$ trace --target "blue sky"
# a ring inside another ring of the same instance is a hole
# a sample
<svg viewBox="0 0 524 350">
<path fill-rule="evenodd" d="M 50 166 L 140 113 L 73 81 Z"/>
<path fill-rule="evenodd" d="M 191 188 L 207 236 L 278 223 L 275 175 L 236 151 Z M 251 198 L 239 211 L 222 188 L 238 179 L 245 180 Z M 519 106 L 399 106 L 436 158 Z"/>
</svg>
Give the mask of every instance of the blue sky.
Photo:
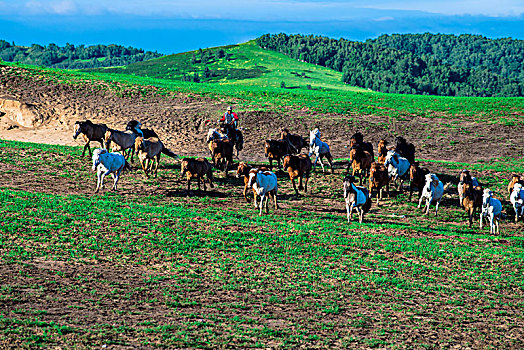
<svg viewBox="0 0 524 350">
<path fill-rule="evenodd" d="M 113 43 L 133 46 L 164 53 L 175 53 L 201 48 L 240 43 L 257 37 L 263 34 L 280 32 L 324 35 L 336 38 L 342 37 L 352 40 L 363 40 L 384 34 L 399 33 L 421 33 L 425 32 L 458 34 L 467 33 L 484 35 L 491 38 L 508 37 L 524 40 L 524 0 L 409 0 L 401 1 L 381 0 L 377 1 L 351 0 L 289 0 L 285 1 L 269 0 L 234 0 L 228 1 L 194 0 L 140 0 L 0 0 L 0 38 L 21 45 L 56 43 L 62 45 L 68 42 L 74 44 L 108 44 Z"/>
</svg>

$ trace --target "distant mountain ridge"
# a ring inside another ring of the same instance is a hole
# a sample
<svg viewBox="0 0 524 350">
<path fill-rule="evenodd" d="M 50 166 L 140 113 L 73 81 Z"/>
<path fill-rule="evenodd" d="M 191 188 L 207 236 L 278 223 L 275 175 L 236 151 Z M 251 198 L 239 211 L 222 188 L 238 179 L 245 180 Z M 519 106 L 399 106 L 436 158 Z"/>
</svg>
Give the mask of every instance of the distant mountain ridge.
<svg viewBox="0 0 524 350">
<path fill-rule="evenodd" d="M 289 35 L 282 33 L 272 35 L 266 34 L 256 40 L 257 44 L 264 48 L 280 52 L 299 60 L 327 67 L 343 72 L 343 81 L 348 84 L 381 92 L 438 95 L 447 96 L 524 96 L 524 41 L 509 39 L 500 39 L 494 40 L 472 35 L 463 35 L 458 37 L 453 35 L 429 34 L 384 35 L 377 39 L 364 42 L 355 42 L 344 39 L 337 40 L 320 36 Z"/>
<path fill-rule="evenodd" d="M 66 44 L 63 48 L 52 43 L 46 46 L 37 44 L 33 44 L 29 47 L 19 46 L 0 39 L 0 59 L 7 62 L 16 62 L 33 65 L 65 69 L 79 69 L 118 66 L 126 65 L 151 59 L 160 57 L 164 55 L 157 52 L 146 51 L 131 47 L 126 47 L 119 45 L 92 45 L 90 46 Z"/>
</svg>

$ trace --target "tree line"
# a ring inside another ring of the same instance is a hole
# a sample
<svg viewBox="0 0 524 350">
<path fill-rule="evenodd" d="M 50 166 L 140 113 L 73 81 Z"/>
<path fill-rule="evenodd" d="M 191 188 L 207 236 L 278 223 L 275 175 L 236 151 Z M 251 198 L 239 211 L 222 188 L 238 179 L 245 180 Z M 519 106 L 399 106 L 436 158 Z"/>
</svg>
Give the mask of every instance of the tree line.
<svg viewBox="0 0 524 350">
<path fill-rule="evenodd" d="M 164 55 L 157 52 L 146 51 L 131 47 L 126 47 L 118 45 L 94 45 L 88 46 L 80 45 L 76 46 L 68 43 L 62 47 L 52 43 L 46 46 L 34 44 L 28 47 L 15 45 L 4 40 L 0 40 L 0 59 L 7 62 L 17 62 L 21 63 L 54 68 L 69 69 L 76 69 L 95 68 L 126 65 L 133 63 L 160 57 Z"/>
<path fill-rule="evenodd" d="M 479 36 L 467 35 L 458 36 L 437 34 L 405 35 L 382 36 L 376 39 L 363 42 L 350 41 L 342 38 L 338 40 L 320 36 L 289 35 L 282 33 L 273 35 L 267 34 L 256 39 L 257 44 L 263 48 L 280 52 L 298 60 L 327 67 L 342 72 L 345 83 L 382 92 L 452 96 L 524 96 L 523 76 L 524 42 L 519 40 L 505 39 L 491 40 Z"/>
</svg>

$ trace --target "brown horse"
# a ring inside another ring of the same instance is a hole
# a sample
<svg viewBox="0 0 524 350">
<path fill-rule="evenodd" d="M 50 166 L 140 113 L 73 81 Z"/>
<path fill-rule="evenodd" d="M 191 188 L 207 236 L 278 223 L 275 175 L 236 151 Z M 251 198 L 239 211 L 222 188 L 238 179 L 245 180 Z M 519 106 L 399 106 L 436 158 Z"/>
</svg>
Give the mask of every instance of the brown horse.
<svg viewBox="0 0 524 350">
<path fill-rule="evenodd" d="M 352 169 L 353 169 L 352 174 L 354 177 L 355 173 L 359 173 L 360 179 L 360 185 L 362 185 L 364 176 L 370 171 L 371 165 L 374 161 L 373 156 L 369 152 L 364 150 L 361 146 L 357 144 L 352 147 L 350 151 L 350 158 Z"/>
<path fill-rule="evenodd" d="M 131 153 L 131 162 L 133 162 L 134 151 L 135 151 L 134 147 L 136 138 L 136 134 L 132 131 L 128 130 L 124 131 L 120 131 L 108 128 L 104 135 L 105 147 L 107 150 L 112 142 L 117 146 L 113 148 L 113 151 L 121 151 L 126 158 L 129 158 L 129 153 Z M 131 150 L 126 154 L 126 150 Z"/>
<path fill-rule="evenodd" d="M 283 164 L 284 169 L 287 169 L 291 181 L 297 197 L 299 196 L 295 183 L 295 179 L 299 177 L 299 190 L 304 190 L 307 194 L 307 186 L 310 172 L 312 168 L 312 163 L 308 155 L 302 154 L 298 155 L 288 155 L 284 157 Z M 305 177 L 304 186 L 302 184 L 302 178 Z"/>
<path fill-rule="evenodd" d="M 108 128 L 105 124 L 94 124 L 89 120 L 84 121 L 76 121 L 74 127 L 75 134 L 73 136 L 74 140 L 82 133 L 83 138 L 86 143 L 82 153 L 82 157 L 84 157 L 87 148 L 89 152 L 90 157 L 92 157 L 92 152 L 90 146 L 90 141 L 96 141 L 100 143 L 103 148 L 104 136 Z"/>
<path fill-rule="evenodd" d="M 387 147 L 388 143 L 385 139 L 381 139 L 378 144 L 378 153 L 377 162 L 384 165 L 388 150 Z"/>
<path fill-rule="evenodd" d="M 301 152 L 302 148 L 306 148 L 308 145 L 306 140 L 302 137 L 298 135 L 290 134 L 289 130 L 286 128 L 282 128 L 281 133 L 281 139 L 287 141 L 289 145 L 289 149 L 293 154 L 297 154 Z"/>
<path fill-rule="evenodd" d="M 227 177 L 227 173 L 229 165 L 233 163 L 233 145 L 229 139 L 223 140 L 215 140 L 209 143 L 209 147 L 211 151 L 213 161 L 216 167 L 223 170 Z"/>
<path fill-rule="evenodd" d="M 178 156 L 171 151 L 165 148 L 163 144 L 158 138 L 154 137 L 149 138 L 145 139 L 141 137 L 137 137 L 135 141 L 135 150 L 137 154 L 146 177 L 149 178 L 149 173 L 153 172 L 153 167 L 155 164 L 154 172 L 155 178 L 157 175 L 157 170 L 159 165 L 159 161 L 162 153 L 166 154 L 171 157 L 178 159 Z"/>
<path fill-rule="evenodd" d="M 202 179 L 204 190 L 206 192 L 206 187 L 204 179 L 204 176 L 206 176 L 211 188 L 214 188 L 212 181 L 213 181 L 212 166 L 205 158 L 200 158 L 196 159 L 190 158 L 184 158 L 181 163 L 181 178 L 186 174 L 187 182 L 187 194 L 189 197 L 190 190 L 190 186 L 191 178 L 197 177 L 199 194 L 201 193 L 200 186 L 200 180 Z"/>
</svg>

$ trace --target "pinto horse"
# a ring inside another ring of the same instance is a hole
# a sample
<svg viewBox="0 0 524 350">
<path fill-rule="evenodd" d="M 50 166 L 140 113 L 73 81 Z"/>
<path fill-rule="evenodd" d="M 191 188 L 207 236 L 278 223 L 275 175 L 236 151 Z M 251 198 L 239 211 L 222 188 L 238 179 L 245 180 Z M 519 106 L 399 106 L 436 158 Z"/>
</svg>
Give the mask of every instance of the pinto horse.
<svg viewBox="0 0 524 350">
<path fill-rule="evenodd" d="M 116 190 L 119 177 L 121 173 L 124 169 L 131 169 L 124 156 L 119 153 L 114 152 L 110 153 L 105 149 L 101 148 L 94 150 L 92 158 L 93 163 L 92 165 L 93 171 L 97 169 L 97 185 L 95 193 L 99 191 L 100 187 L 104 188 L 103 187 L 103 181 L 105 176 L 111 174 L 114 180 L 114 183 L 111 190 Z"/>
<path fill-rule="evenodd" d="M 98 141 L 103 148 L 104 136 L 108 128 L 105 124 L 94 124 L 89 120 L 84 121 L 76 121 L 74 127 L 75 134 L 72 136 L 75 140 L 81 133 L 85 142 L 86 142 L 82 153 L 82 157 L 84 157 L 87 148 L 89 152 L 90 157 L 92 157 L 92 154 L 90 146 L 90 141 Z"/>
<path fill-rule="evenodd" d="M 322 161 L 323 158 L 326 157 L 328 161 L 331 168 L 331 173 L 334 173 L 333 169 L 333 165 L 332 163 L 333 159 L 331 155 L 329 145 L 320 139 L 320 132 L 318 128 L 310 131 L 309 154 L 310 158 L 314 153 L 315 159 L 313 166 L 313 171 L 317 163 L 320 159 L 320 163 L 323 173 L 325 170 Z"/>
<path fill-rule="evenodd" d="M 402 187 L 404 179 L 409 175 L 410 162 L 406 158 L 402 157 L 394 150 L 390 150 L 387 154 L 384 165 L 387 167 L 389 176 L 395 183 L 398 178 L 400 178 L 400 181 L 399 188 L 402 193 Z"/>
<path fill-rule="evenodd" d="M 359 222 L 362 223 L 364 214 L 368 212 L 371 207 L 371 203 L 370 194 L 367 188 L 358 186 L 355 186 L 355 178 L 350 175 L 345 177 L 343 184 L 344 188 L 344 195 L 346 207 L 347 216 L 348 224 L 351 220 L 353 208 L 357 210 L 359 217 Z"/>
</svg>

